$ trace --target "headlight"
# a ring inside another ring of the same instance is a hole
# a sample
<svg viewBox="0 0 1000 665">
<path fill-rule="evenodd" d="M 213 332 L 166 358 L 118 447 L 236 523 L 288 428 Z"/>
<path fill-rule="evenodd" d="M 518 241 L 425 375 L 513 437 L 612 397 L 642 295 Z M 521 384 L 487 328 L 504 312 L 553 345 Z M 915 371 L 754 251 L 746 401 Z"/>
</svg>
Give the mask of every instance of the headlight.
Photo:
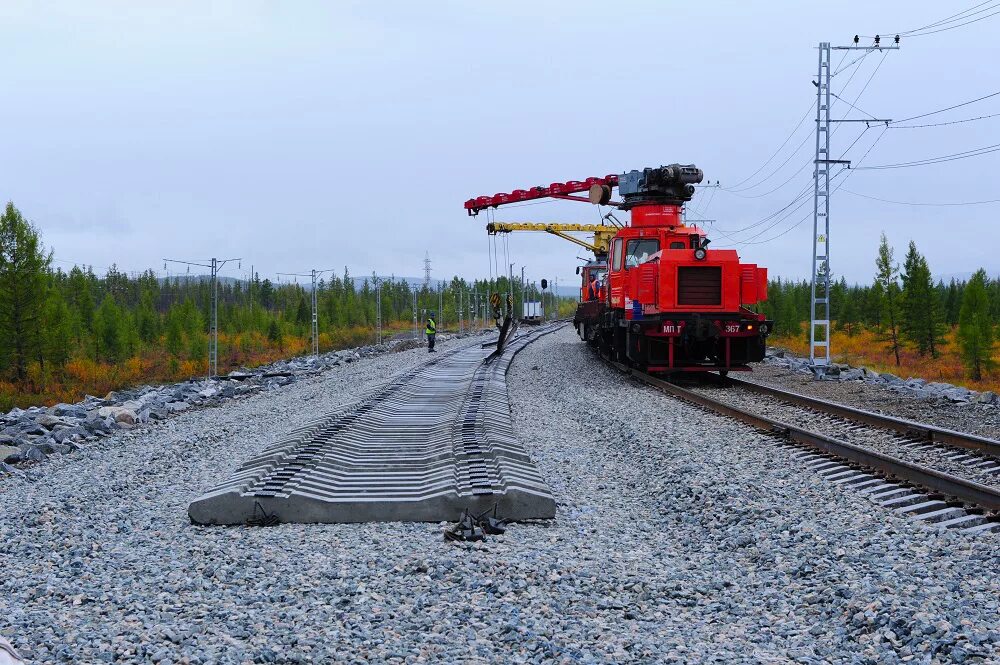
<svg viewBox="0 0 1000 665">
<path fill-rule="evenodd" d="M 700 261 L 705 259 L 707 256 L 707 250 L 703 248 L 697 248 L 694 252 L 695 259 Z"/>
</svg>

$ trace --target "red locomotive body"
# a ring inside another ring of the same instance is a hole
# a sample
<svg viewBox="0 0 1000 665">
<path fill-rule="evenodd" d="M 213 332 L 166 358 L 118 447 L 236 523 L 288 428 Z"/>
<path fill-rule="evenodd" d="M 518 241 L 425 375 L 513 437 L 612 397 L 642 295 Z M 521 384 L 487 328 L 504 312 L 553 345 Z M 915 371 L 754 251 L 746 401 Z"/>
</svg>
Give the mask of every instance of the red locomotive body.
<svg viewBox="0 0 1000 665">
<path fill-rule="evenodd" d="M 749 363 L 764 359 L 766 337 L 774 324 L 751 308 L 767 299 L 767 269 L 740 262 L 736 250 L 711 250 L 704 230 L 684 224 L 681 211 L 702 178 L 702 172 L 694 166 L 671 165 L 569 184 L 558 192 L 561 199 L 590 183 L 589 202 L 609 204 L 612 187 L 617 187 L 622 200 L 613 205 L 630 212 L 630 224 L 618 230 L 604 253 L 604 248 L 582 270 L 581 299 L 574 322 L 581 337 L 615 359 L 656 373 L 747 370 Z M 478 212 L 480 199 L 465 203 L 471 214 Z M 551 195 L 552 188 L 536 188 L 540 196 Z"/>
<path fill-rule="evenodd" d="M 606 303 L 598 310 L 581 308 L 576 323 L 582 337 L 598 344 L 621 361 L 628 361 L 651 372 L 748 370 L 747 363 L 763 360 L 766 336 L 772 324 L 749 308 L 767 299 L 767 268 L 741 263 L 735 250 L 708 250 L 705 231 L 682 223 L 678 206 L 659 206 L 652 224 L 643 208 L 633 209 L 632 226 L 621 229 L 610 245 L 608 261 L 609 267 Z"/>
</svg>

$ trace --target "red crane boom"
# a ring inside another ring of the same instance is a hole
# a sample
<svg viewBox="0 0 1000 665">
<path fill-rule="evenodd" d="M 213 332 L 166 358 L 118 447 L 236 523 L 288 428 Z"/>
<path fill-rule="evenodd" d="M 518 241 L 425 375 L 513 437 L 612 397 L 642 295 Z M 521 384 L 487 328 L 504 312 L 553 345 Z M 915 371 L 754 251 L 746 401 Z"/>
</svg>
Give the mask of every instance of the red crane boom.
<svg viewBox="0 0 1000 665">
<path fill-rule="evenodd" d="M 548 187 L 537 186 L 526 189 L 517 189 L 507 193 L 498 193 L 491 196 L 481 196 L 467 200 L 464 205 L 469 216 L 476 216 L 481 210 L 506 204 L 545 198 L 565 199 L 589 202 L 589 198 L 571 195 L 589 191 L 593 185 L 599 185 L 611 187 L 617 187 L 619 176 L 611 174 L 603 177 L 590 177 L 582 181 L 570 181 L 558 183 L 551 183 Z"/>
</svg>

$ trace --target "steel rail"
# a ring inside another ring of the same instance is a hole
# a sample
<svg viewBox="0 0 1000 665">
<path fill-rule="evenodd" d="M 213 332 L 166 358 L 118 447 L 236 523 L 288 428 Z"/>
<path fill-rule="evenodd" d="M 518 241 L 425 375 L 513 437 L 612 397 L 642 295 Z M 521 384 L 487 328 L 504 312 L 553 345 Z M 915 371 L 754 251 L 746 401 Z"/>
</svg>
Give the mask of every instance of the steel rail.
<svg viewBox="0 0 1000 665">
<path fill-rule="evenodd" d="M 881 453 L 771 418 L 751 413 L 652 376 L 638 370 L 608 359 L 602 355 L 604 360 L 624 373 L 644 383 L 680 399 L 741 421 L 758 429 L 822 451 L 925 488 L 933 492 L 947 495 L 978 506 L 990 511 L 1000 511 L 1000 490 Z"/>
<path fill-rule="evenodd" d="M 965 449 L 983 451 L 1000 457 L 1000 441 L 905 419 L 864 410 L 825 400 L 735 378 L 727 378 L 730 384 L 749 391 L 769 395 L 791 403 L 900 433 L 906 435 L 919 437 L 929 442 L 945 444 Z"/>
</svg>

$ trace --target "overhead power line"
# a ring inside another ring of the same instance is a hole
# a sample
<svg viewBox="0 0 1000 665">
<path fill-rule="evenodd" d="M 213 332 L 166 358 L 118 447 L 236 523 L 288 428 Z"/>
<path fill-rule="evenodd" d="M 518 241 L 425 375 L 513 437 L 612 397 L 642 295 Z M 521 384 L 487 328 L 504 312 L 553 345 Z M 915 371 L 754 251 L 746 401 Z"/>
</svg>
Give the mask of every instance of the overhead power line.
<svg viewBox="0 0 1000 665">
<path fill-rule="evenodd" d="M 738 245 L 752 245 L 765 244 L 783 236 L 792 231 L 806 221 L 812 216 L 812 211 L 792 225 L 775 235 L 765 239 L 751 242 L 743 242 L 735 243 Z M 843 170 L 832 176 L 831 180 L 839 176 L 844 175 L 845 177 L 839 181 L 833 191 L 836 192 L 840 190 L 856 169 Z M 886 132 L 885 128 L 868 149 L 856 163 L 862 163 Z"/>
<path fill-rule="evenodd" d="M 912 125 L 897 125 L 893 124 L 889 127 L 892 129 L 904 129 L 927 128 L 960 124 L 988 119 L 1000 116 L 1000 113 L 994 113 L 992 114 L 964 119 L 936 123 Z"/>
<path fill-rule="evenodd" d="M 973 20 L 929 31 L 912 34 L 908 35 L 908 37 L 914 37 L 925 36 L 954 29 L 976 23 L 996 15 L 1000 14 L 1000 10 L 994 12 Z M 999 5 L 995 5 L 987 9 L 997 9 Z"/>
<path fill-rule="evenodd" d="M 922 118 L 934 115 L 965 106 L 1000 95 L 1000 91 L 997 91 L 978 98 L 957 104 L 948 107 L 933 111 L 894 121 L 894 123 L 903 123 Z"/>
<path fill-rule="evenodd" d="M 767 166 L 795 134 L 804 122 L 805 116 L 797 125 L 781 145 L 756 172 L 730 188 L 723 188 L 727 193 L 734 194 L 743 198 L 760 198 L 771 194 L 781 189 L 797 176 L 800 172 L 813 163 L 813 159 L 808 160 L 788 178 L 779 185 L 764 193 L 751 195 L 741 194 L 759 187 L 783 170 L 786 165 L 792 160 L 813 137 L 812 133 L 807 134 L 783 162 L 764 177 L 755 183 L 744 187 L 739 186 L 751 179 Z M 831 91 L 831 95 L 865 114 L 865 112 L 857 108 L 856 104 L 881 66 L 881 60 L 860 92 L 854 98 L 853 103 L 846 100 Z M 850 75 L 841 90 L 844 94 L 861 68 L 857 67 Z M 838 73 L 860 62 L 873 51 L 869 50 L 847 67 L 840 69 Z M 815 100 L 807 110 L 806 117 L 816 106 Z M 844 51 L 839 64 L 842 64 L 848 52 Z M 839 128 L 839 123 L 832 131 L 831 136 L 835 135 Z M 888 52 L 884 51 L 882 60 Z"/>
<path fill-rule="evenodd" d="M 901 30 L 885 31 L 879 34 L 888 35 L 895 34 L 905 37 L 922 36 L 956 28 L 988 18 L 991 14 L 966 22 L 971 17 L 996 9 L 1000 4 L 993 4 L 996 0 L 986 0 L 959 12 L 920 27 L 907 30 Z M 869 39 L 873 36 L 865 36 Z M 991 5 L 986 7 L 983 5 Z"/>
<path fill-rule="evenodd" d="M 925 202 L 899 201 L 881 198 L 859 193 L 847 189 L 843 189 L 846 193 L 863 198 L 886 203 L 899 205 L 918 206 L 944 207 L 957 206 L 970 206 L 1000 203 L 1000 199 L 974 201 L 952 202 Z"/>
<path fill-rule="evenodd" d="M 762 171 L 780 152 L 788 143 L 805 121 L 810 115 L 815 106 L 815 100 L 807 110 L 800 120 L 778 148 L 771 155 L 759 168 L 741 181 L 732 186 L 730 189 L 738 189 L 743 184 L 750 180 Z"/>
<path fill-rule="evenodd" d="M 1000 144 L 994 144 L 989 146 L 985 146 L 962 152 L 956 153 L 907 162 L 861 167 L 857 167 L 851 170 L 876 170 L 904 168 L 928 165 L 952 161 L 969 158 L 1000 151 Z"/>
</svg>

